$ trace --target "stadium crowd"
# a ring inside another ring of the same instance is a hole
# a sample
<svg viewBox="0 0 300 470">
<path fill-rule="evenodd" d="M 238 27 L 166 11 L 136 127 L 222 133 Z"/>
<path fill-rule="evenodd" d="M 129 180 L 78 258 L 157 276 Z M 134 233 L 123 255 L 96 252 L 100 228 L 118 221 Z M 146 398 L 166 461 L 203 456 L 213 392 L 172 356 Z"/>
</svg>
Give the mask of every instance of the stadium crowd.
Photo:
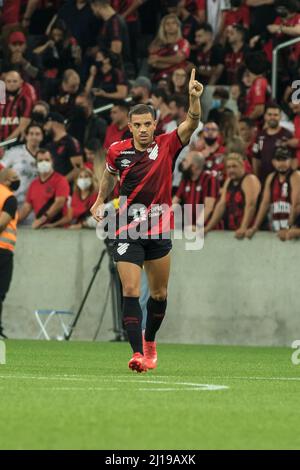
<svg viewBox="0 0 300 470">
<path fill-rule="evenodd" d="M 76 229 L 94 226 L 89 210 L 95 200 L 98 186 L 105 168 L 105 153 L 112 143 L 130 136 L 127 122 L 130 105 L 140 103 L 152 104 L 157 114 L 157 134 L 171 132 L 184 120 L 188 109 L 188 83 L 191 70 L 195 67 L 198 80 L 205 85 L 202 121 L 193 135 L 189 145 L 182 150 L 176 161 L 173 184 L 173 202 L 183 204 L 205 204 L 204 218 L 206 234 L 213 230 L 232 230 L 238 239 L 251 238 L 258 229 L 273 230 L 283 240 L 300 237 L 300 101 L 292 84 L 299 78 L 300 60 L 300 42 L 286 48 L 279 58 L 276 99 L 272 98 L 271 81 L 272 50 L 280 43 L 300 36 L 300 6 L 295 0 L 4 0 L 1 11 L 0 79 L 5 82 L 6 98 L 0 106 L 0 142 L 10 142 L 0 148 L 0 169 L 14 169 L 20 179 L 20 186 L 15 193 L 18 201 L 19 224 L 29 224 L 35 229 L 58 227 Z M 195 228 L 200 223 L 194 209 L 190 217 L 190 225 Z M 112 200 L 118 196 L 116 188 Z"/>
</svg>

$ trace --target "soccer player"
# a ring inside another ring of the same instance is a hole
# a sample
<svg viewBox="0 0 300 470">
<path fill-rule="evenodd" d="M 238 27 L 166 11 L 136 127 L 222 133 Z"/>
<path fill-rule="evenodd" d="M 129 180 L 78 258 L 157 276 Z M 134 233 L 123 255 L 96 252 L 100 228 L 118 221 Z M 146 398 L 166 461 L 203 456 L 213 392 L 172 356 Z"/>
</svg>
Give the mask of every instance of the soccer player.
<svg viewBox="0 0 300 470">
<path fill-rule="evenodd" d="M 115 143 L 108 148 L 106 169 L 101 184 L 97 200 L 91 210 L 93 217 L 100 223 L 104 218 L 104 202 L 116 184 L 118 175 L 120 176 L 120 196 L 127 196 L 126 202 L 120 201 L 119 217 L 114 248 L 114 255 L 123 288 L 123 320 L 134 355 L 129 362 L 129 368 L 140 372 L 155 368 L 157 364 L 157 357 L 155 337 L 165 315 L 167 304 L 167 290 L 170 267 L 170 251 L 172 246 L 170 238 L 170 228 L 172 169 L 175 157 L 189 141 L 192 134 L 198 125 L 201 114 L 200 97 L 204 88 L 195 78 L 195 69 L 192 69 L 189 85 L 189 94 L 190 104 L 186 120 L 173 132 L 154 137 L 156 126 L 153 107 L 141 104 L 132 108 L 129 114 L 129 128 L 134 138 Z M 143 264 L 147 274 L 150 291 L 150 296 L 147 306 L 147 320 L 144 338 L 142 334 L 142 311 L 139 303 L 141 274 Z M 145 227 L 145 220 L 152 228 L 142 229 L 139 238 L 129 236 L 128 232 L 137 225 Z M 127 219 L 125 224 L 120 220 L 125 211 Z M 144 206 L 138 211 L 137 205 Z"/>
</svg>

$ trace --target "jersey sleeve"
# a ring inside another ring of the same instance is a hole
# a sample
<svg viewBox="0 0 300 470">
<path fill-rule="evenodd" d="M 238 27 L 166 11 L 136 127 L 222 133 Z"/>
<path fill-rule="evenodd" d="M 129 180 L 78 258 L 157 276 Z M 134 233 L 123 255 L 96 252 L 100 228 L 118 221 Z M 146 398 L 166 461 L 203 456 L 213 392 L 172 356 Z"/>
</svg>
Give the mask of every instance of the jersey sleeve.
<svg viewBox="0 0 300 470">
<path fill-rule="evenodd" d="M 9 214 L 12 219 L 14 218 L 17 210 L 17 200 L 15 196 L 11 196 L 9 197 L 8 197 L 3 206 L 3 207 L 2 211 L 7 213 L 8 214 Z"/>
<path fill-rule="evenodd" d="M 113 149 L 113 145 L 111 145 L 108 150 L 106 157 L 106 168 L 108 172 L 114 175 L 116 175 L 118 174 L 118 170 L 116 166 L 115 160 L 116 156 L 114 151 Z"/>
<path fill-rule="evenodd" d="M 70 187 L 68 181 L 65 177 L 62 176 L 57 183 L 55 190 L 55 197 L 63 197 L 67 199 L 70 193 Z"/>
<path fill-rule="evenodd" d="M 79 142 L 76 138 L 72 137 L 69 141 L 68 144 L 68 148 L 69 158 L 79 156 L 83 155 L 82 154 L 81 146 Z"/>
</svg>

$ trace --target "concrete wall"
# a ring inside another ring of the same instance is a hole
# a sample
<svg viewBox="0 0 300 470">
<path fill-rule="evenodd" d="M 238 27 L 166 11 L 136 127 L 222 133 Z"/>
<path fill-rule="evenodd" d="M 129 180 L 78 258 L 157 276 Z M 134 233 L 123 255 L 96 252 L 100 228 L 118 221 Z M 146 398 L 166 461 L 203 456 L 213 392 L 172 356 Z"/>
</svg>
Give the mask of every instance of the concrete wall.
<svg viewBox="0 0 300 470">
<path fill-rule="evenodd" d="M 299 264 L 300 242 L 281 243 L 273 234 L 264 233 L 258 234 L 253 241 L 235 241 L 231 233 L 213 233 L 208 236 L 202 251 L 185 251 L 185 241 L 175 240 L 172 255 L 172 270 L 169 292 L 168 315 L 160 333 L 160 340 L 168 342 L 260 345 L 290 345 L 293 340 L 300 339 Z M 21 229 L 19 233 L 13 281 L 4 308 L 4 321 L 7 333 L 14 338 L 34 338 L 39 330 L 33 313 L 36 308 L 56 308 L 76 311 L 91 277 L 93 266 L 98 262 L 104 244 L 96 238 L 94 231 L 74 231 L 60 230 L 35 232 L 30 229 Z M 92 340 L 98 324 L 109 281 L 108 258 L 105 257 L 101 270 L 98 275 L 73 338 Z M 110 302 L 99 336 L 101 340 L 114 339 Z"/>
</svg>

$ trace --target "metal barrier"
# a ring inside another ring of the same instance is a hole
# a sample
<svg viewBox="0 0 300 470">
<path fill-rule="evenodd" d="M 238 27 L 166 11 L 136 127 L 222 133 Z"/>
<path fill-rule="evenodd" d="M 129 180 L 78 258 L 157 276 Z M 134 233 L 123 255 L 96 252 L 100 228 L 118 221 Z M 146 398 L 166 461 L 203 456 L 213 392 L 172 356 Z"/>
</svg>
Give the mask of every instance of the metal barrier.
<svg viewBox="0 0 300 470">
<path fill-rule="evenodd" d="M 112 109 L 114 105 L 114 103 L 110 103 L 108 104 L 103 106 L 95 109 L 93 111 L 95 115 L 97 115 L 103 113 Z M 19 139 L 15 138 L 0 143 L 0 148 L 3 148 L 18 142 L 18 140 Z M 128 102 L 126 103 L 131 103 L 133 99 L 132 97 L 127 97 L 124 101 Z M 66 119 L 65 124 L 69 123 L 68 122 Z"/>
<path fill-rule="evenodd" d="M 298 37 L 285 42 L 280 44 L 273 50 L 272 63 L 272 97 L 275 101 L 276 100 L 277 92 L 277 79 L 278 59 L 278 52 L 282 49 L 290 46 L 299 42 L 300 42 L 300 37 Z"/>
</svg>

